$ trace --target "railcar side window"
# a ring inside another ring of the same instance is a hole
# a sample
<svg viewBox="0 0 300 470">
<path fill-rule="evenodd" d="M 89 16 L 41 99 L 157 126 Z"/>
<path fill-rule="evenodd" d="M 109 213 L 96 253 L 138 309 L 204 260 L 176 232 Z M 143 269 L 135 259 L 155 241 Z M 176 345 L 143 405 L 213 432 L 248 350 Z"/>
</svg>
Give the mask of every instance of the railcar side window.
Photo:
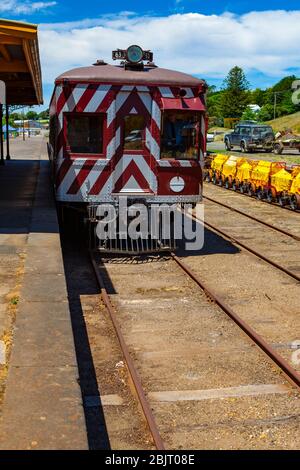
<svg viewBox="0 0 300 470">
<path fill-rule="evenodd" d="M 75 114 L 66 116 L 67 136 L 66 143 L 67 149 L 70 153 L 79 154 L 101 154 L 103 151 L 103 123 L 104 115 Z"/>
<path fill-rule="evenodd" d="M 190 112 L 166 112 L 163 117 L 161 136 L 161 158 L 190 159 L 197 159 L 198 153 L 198 148 L 197 137 L 199 126 L 199 116 Z"/>
<path fill-rule="evenodd" d="M 143 116 L 137 115 L 127 115 L 124 120 L 124 150 L 142 150 L 144 145 L 143 143 L 144 139 L 145 127 L 145 120 Z"/>
</svg>

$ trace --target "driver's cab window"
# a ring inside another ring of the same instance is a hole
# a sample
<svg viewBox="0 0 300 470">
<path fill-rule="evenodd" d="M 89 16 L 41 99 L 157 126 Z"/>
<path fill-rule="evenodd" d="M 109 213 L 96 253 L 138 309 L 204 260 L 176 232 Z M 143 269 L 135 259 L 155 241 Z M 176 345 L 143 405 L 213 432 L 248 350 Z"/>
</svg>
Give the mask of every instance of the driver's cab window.
<svg viewBox="0 0 300 470">
<path fill-rule="evenodd" d="M 238 126 L 237 125 L 234 129 L 234 133 L 239 134 L 240 132 L 240 127 Z"/>
<path fill-rule="evenodd" d="M 124 122 L 124 151 L 137 150 L 143 150 L 144 146 L 145 122 L 144 116 L 138 115 L 132 114 L 134 115 L 129 115 L 125 117 Z"/>
<path fill-rule="evenodd" d="M 191 112 L 166 112 L 163 116 L 161 134 L 161 158 L 190 159 L 197 159 L 198 155 L 198 147 L 199 115 Z"/>
</svg>

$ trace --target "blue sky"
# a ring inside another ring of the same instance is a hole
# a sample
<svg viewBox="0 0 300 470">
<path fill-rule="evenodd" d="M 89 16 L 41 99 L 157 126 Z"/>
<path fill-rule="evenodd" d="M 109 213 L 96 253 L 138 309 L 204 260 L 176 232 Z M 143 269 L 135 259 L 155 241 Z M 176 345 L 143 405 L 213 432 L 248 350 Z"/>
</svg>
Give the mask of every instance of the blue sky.
<svg viewBox="0 0 300 470">
<path fill-rule="evenodd" d="M 126 47 L 131 43 L 140 43 L 142 47 L 153 49 L 156 62 L 162 67 L 178 69 L 206 79 L 208 83 L 220 86 L 224 77 L 232 66 L 239 65 L 244 68 L 252 87 L 267 87 L 291 72 L 300 77 L 300 56 L 299 52 L 300 36 L 300 8 L 299 1 L 291 0 L 287 3 L 282 0 L 260 1 L 256 0 L 248 1 L 211 0 L 204 2 L 200 0 L 185 0 L 147 1 L 133 0 L 108 2 L 103 0 L 40 0 L 0 0 L 0 16 L 39 24 L 40 50 L 42 63 L 45 104 L 43 108 L 48 105 L 55 77 L 67 69 L 91 64 L 98 58 L 110 59 L 111 50 L 116 47 Z"/>
</svg>

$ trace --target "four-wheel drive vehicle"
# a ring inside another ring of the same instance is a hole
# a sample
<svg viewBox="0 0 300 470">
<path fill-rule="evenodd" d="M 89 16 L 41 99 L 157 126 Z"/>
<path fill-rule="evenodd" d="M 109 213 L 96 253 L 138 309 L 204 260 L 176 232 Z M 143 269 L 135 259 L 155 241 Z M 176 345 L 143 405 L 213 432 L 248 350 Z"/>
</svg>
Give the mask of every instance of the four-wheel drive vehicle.
<svg viewBox="0 0 300 470">
<path fill-rule="evenodd" d="M 272 151 L 273 147 L 274 135 L 272 127 L 267 125 L 262 124 L 252 121 L 244 121 L 237 124 L 234 129 L 233 132 L 225 134 L 224 139 L 226 149 L 229 150 L 236 146 L 240 148 L 242 152 L 250 152 L 255 149 L 262 149 L 268 151 Z"/>
</svg>

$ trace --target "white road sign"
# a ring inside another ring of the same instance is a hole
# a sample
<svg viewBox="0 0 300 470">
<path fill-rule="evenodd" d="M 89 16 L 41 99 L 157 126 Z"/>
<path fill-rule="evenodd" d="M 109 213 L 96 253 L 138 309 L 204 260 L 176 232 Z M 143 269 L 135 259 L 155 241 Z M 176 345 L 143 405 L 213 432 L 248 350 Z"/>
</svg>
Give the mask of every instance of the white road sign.
<svg viewBox="0 0 300 470">
<path fill-rule="evenodd" d="M 2 103 L 2 105 L 6 103 L 6 87 L 5 82 L 0 80 L 0 106 Z"/>
</svg>

